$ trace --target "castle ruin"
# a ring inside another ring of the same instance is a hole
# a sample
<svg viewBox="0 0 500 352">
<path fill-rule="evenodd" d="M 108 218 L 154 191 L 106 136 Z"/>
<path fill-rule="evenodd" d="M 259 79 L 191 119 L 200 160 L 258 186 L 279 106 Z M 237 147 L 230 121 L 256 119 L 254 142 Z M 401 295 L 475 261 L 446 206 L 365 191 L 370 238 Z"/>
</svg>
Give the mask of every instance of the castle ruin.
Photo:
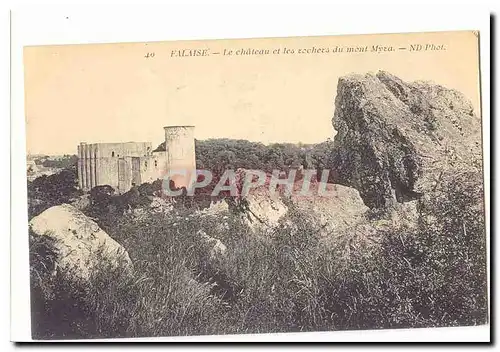
<svg viewBox="0 0 500 352">
<path fill-rule="evenodd" d="M 153 151 L 151 142 L 101 143 L 88 144 L 82 141 L 78 147 L 78 177 L 80 190 L 88 191 L 97 186 L 108 185 L 112 187 L 119 193 L 127 192 L 132 186 L 161 179 L 174 170 L 181 170 L 184 174 L 179 173 L 171 177 L 177 187 L 188 187 L 191 175 L 196 171 L 196 165 L 194 135 L 194 126 L 164 126 L 165 136 L 165 151 Z"/>
</svg>

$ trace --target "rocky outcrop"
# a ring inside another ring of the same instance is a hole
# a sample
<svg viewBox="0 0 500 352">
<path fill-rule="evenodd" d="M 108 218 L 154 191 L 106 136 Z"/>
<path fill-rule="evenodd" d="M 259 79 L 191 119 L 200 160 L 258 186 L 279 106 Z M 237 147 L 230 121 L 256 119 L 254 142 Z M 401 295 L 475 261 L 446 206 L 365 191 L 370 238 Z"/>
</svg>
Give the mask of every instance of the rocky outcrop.
<svg viewBox="0 0 500 352">
<path fill-rule="evenodd" d="M 29 224 L 34 236 L 48 236 L 52 238 L 57 255 L 55 267 L 60 269 L 67 275 L 76 282 L 86 281 L 94 274 L 101 270 L 118 270 L 127 272 L 132 270 L 132 263 L 126 250 L 98 226 L 95 222 L 73 206 L 68 204 L 62 204 L 48 209 L 32 219 Z"/>
<path fill-rule="evenodd" d="M 242 217 L 243 221 L 254 231 L 260 230 L 264 232 L 270 232 L 276 227 L 287 212 L 288 208 L 278 192 L 274 193 L 270 192 L 267 186 L 263 186 L 251 190 L 247 196 L 242 201 L 241 199 L 240 204 L 244 204 L 243 208 Z"/>
<path fill-rule="evenodd" d="M 435 190 L 446 174 L 452 174 L 473 168 L 479 169 L 481 165 L 481 127 L 480 120 L 474 113 L 472 105 L 460 92 L 427 82 L 418 82 L 408 83 L 386 72 L 378 72 L 377 74 L 351 75 L 339 78 L 333 123 L 336 133 L 335 139 L 335 160 L 337 167 L 337 179 L 339 183 L 356 188 L 366 204 L 371 208 L 386 208 L 396 201 L 403 202 L 418 199 L 422 194 Z"/>
<path fill-rule="evenodd" d="M 229 209 L 228 205 L 225 201 L 221 200 L 217 201 L 211 202 L 209 206 L 201 210 L 197 211 L 197 213 L 203 216 L 221 216 L 226 215 L 229 213 Z"/>
<path fill-rule="evenodd" d="M 315 180 L 307 184 L 307 192 L 303 192 L 304 182 L 301 178 L 293 184 L 292 192 L 287 192 L 285 186 L 278 186 L 275 192 L 271 191 L 269 183 L 250 189 L 249 193 L 241 199 L 231 202 L 231 209 L 239 213 L 243 221 L 255 233 L 271 233 L 282 223 L 287 223 L 287 227 L 291 225 L 289 216 L 291 207 L 301 213 L 307 214 L 321 229 L 321 235 L 329 235 L 340 232 L 361 220 L 369 208 L 364 204 L 357 190 L 343 185 L 327 183 L 322 185 Z M 244 176 L 245 170 L 239 168 L 238 172 Z"/>
<path fill-rule="evenodd" d="M 321 236 L 327 236 L 341 232 L 350 228 L 355 224 L 363 220 L 366 213 L 369 209 L 363 202 L 357 190 L 352 188 L 336 184 L 327 183 L 324 187 L 325 195 L 319 196 L 317 190 L 319 183 L 311 183 L 310 188 L 310 196 L 302 196 L 296 192 L 292 195 L 291 200 L 294 206 L 301 212 L 310 216 L 317 222 L 321 229 Z"/>
</svg>

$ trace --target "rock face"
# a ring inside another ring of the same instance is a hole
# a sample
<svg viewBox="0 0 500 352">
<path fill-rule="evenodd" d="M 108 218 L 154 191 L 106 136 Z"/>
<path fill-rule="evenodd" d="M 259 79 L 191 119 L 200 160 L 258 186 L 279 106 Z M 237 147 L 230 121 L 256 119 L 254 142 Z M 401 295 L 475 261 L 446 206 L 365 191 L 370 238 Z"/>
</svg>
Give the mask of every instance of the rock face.
<svg viewBox="0 0 500 352">
<path fill-rule="evenodd" d="M 229 209 L 228 205 L 226 202 L 222 201 L 217 201 L 219 202 L 213 202 L 206 208 L 197 212 L 202 215 L 214 216 L 218 216 L 225 213 L 228 213 Z"/>
<path fill-rule="evenodd" d="M 252 188 L 249 193 L 239 202 L 243 220 L 254 232 L 270 233 L 283 221 L 288 222 L 287 216 L 290 212 L 290 206 L 302 213 L 306 213 L 322 227 L 321 234 L 325 236 L 340 232 L 361 220 L 368 208 L 364 203 L 356 189 L 337 184 L 327 184 L 320 188 L 319 182 L 309 182 L 308 190 L 305 194 L 301 192 L 304 185 L 303 180 L 298 180 L 293 186 L 293 191 L 289 194 L 285 192 L 285 188 L 278 189 L 272 193 L 268 184 Z M 245 170 L 240 170 L 241 174 Z"/>
<path fill-rule="evenodd" d="M 63 204 L 49 208 L 31 220 L 29 225 L 35 235 L 53 237 L 57 254 L 56 262 L 58 267 L 77 281 L 82 280 L 86 282 L 96 270 L 117 269 L 128 271 L 132 269 L 132 263 L 125 249 L 105 232 L 92 220 L 76 208 L 68 204 Z"/>
<path fill-rule="evenodd" d="M 244 222 L 253 230 L 255 231 L 259 229 L 268 232 L 273 230 L 279 223 L 279 222 L 288 211 L 288 208 L 281 197 L 279 193 L 271 193 L 266 185 L 251 190 L 245 198 L 245 204 L 243 218 Z"/>
<path fill-rule="evenodd" d="M 434 84 L 423 82 L 408 83 L 386 72 L 378 72 L 377 74 L 351 75 L 340 78 L 338 84 L 333 125 L 338 132 L 335 138 L 337 173 L 338 182 L 356 188 L 366 204 L 371 208 L 385 208 L 396 201 L 403 202 L 418 199 L 422 194 L 431 191 L 436 187 L 448 169 L 451 173 L 466 169 L 481 167 L 481 127 L 480 120 L 474 113 L 471 103 L 459 92 Z"/>
<path fill-rule="evenodd" d="M 318 196 L 316 191 L 318 184 L 311 183 L 310 190 L 311 196 L 301 196 L 295 192 L 291 199 L 293 203 L 301 212 L 307 213 L 317 220 L 322 229 L 321 234 L 327 236 L 341 232 L 349 228 L 363 219 L 366 212 L 369 208 L 364 204 L 357 190 L 352 188 L 336 184 L 325 184 L 325 196 Z"/>
</svg>

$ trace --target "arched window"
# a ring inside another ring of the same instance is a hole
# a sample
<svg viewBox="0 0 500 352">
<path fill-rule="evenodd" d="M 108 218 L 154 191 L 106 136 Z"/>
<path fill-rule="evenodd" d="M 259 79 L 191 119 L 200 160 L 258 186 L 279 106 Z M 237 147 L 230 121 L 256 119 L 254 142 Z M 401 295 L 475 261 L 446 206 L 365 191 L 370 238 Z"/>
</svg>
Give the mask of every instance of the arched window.
<svg viewBox="0 0 500 352">
<path fill-rule="evenodd" d="M 115 156 L 115 152 L 113 150 L 111 156 L 114 157 Z"/>
</svg>

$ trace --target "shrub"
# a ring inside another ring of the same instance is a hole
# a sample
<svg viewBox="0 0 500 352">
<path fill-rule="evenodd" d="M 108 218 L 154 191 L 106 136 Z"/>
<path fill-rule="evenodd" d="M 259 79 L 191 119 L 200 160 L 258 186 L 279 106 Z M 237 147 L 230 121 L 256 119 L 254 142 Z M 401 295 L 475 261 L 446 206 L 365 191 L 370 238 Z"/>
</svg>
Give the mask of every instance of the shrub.
<svg viewBox="0 0 500 352">
<path fill-rule="evenodd" d="M 37 215 L 52 206 L 70 202 L 73 199 L 81 195 L 81 191 L 77 189 L 77 182 L 76 171 L 71 169 L 64 169 L 58 173 L 51 175 L 43 175 L 30 182 L 29 180 L 27 185 L 28 195 L 28 215 L 29 219 Z"/>
</svg>

